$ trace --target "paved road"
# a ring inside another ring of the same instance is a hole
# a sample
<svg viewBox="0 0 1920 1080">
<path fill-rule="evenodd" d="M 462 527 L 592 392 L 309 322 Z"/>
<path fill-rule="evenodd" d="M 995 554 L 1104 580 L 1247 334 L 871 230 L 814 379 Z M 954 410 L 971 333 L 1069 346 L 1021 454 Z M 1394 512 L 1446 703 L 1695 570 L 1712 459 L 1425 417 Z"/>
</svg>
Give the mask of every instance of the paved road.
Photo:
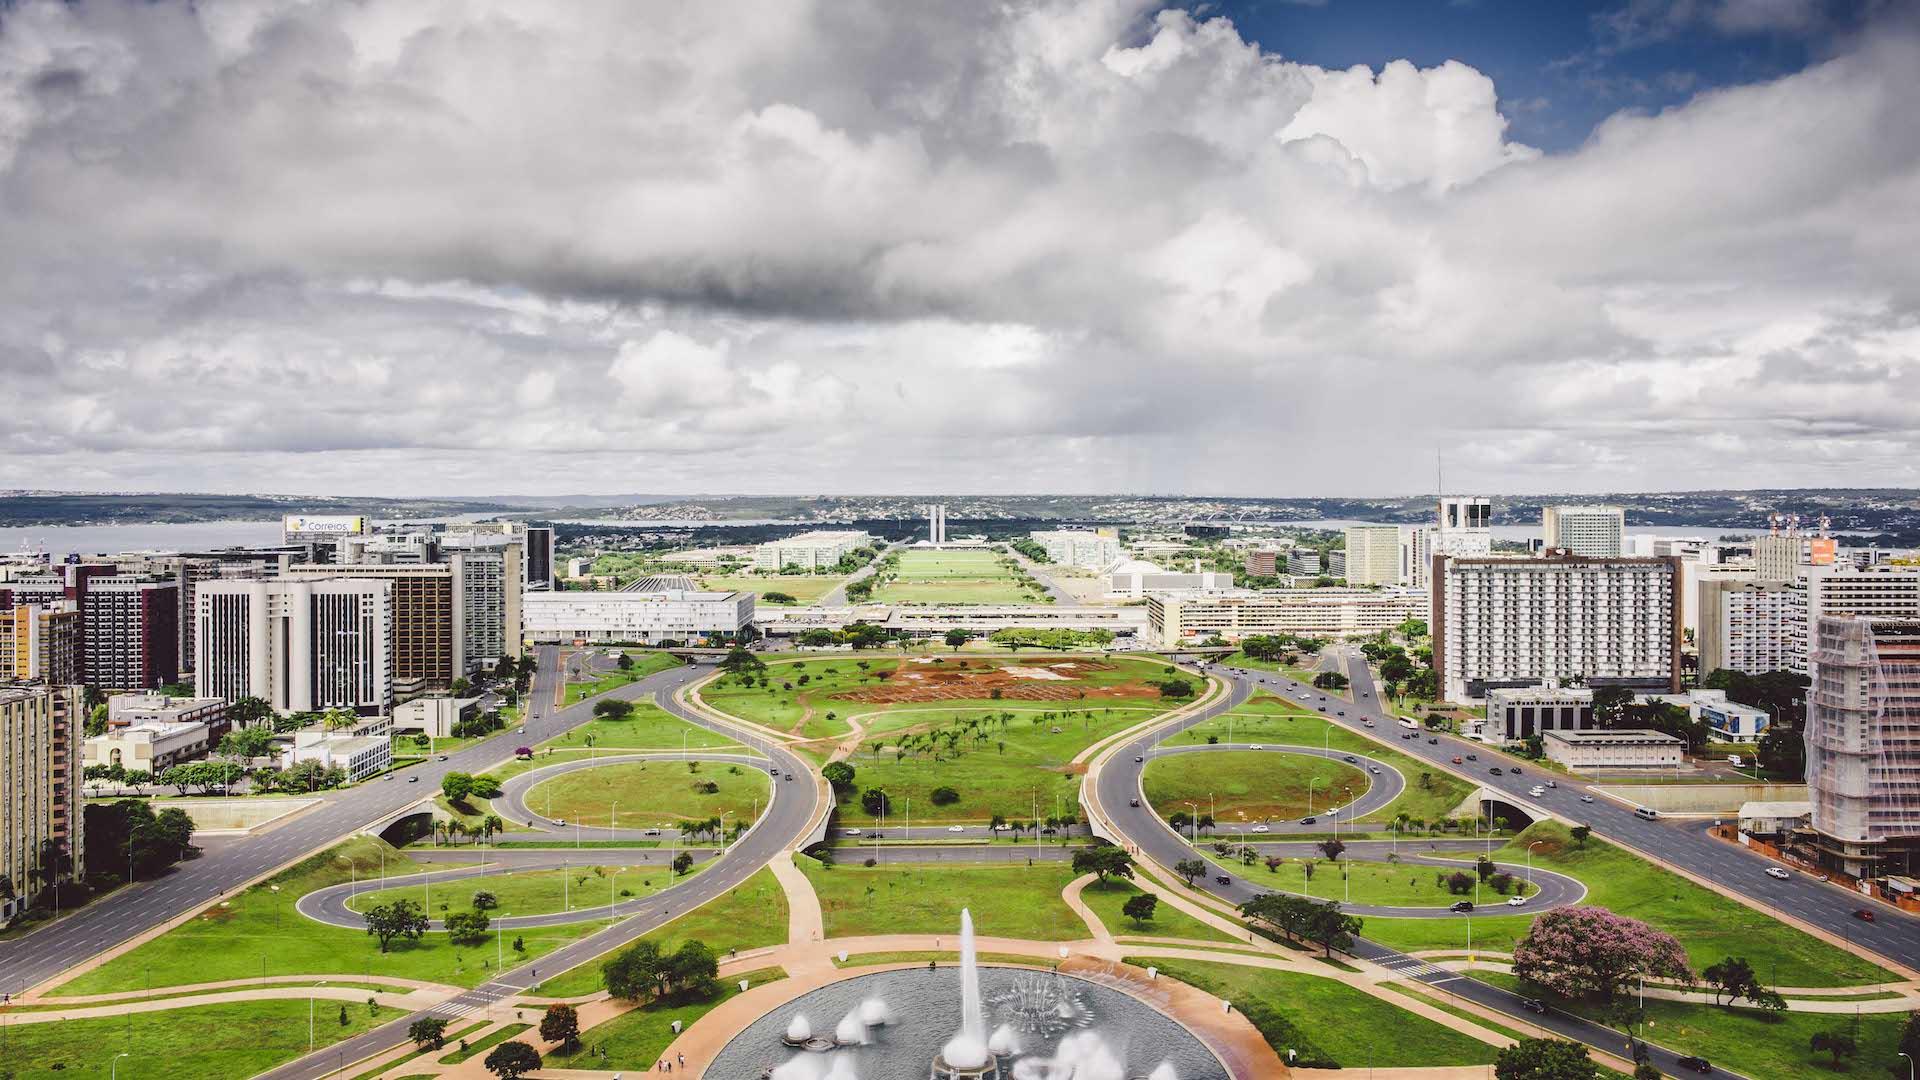
<svg viewBox="0 0 1920 1080">
<path fill-rule="evenodd" d="M 876 572 L 876 566 L 892 545 L 884 541 L 876 541 L 874 546 L 876 553 L 875 559 L 846 578 L 813 604 L 806 606 L 828 608 L 853 606 L 848 599 L 846 592 L 847 585 L 871 576 Z"/>
<path fill-rule="evenodd" d="M 654 762 L 697 762 L 745 766 L 761 773 L 772 769 L 771 793 L 774 800 L 791 796 L 795 787 L 809 787 L 806 776 L 771 765 L 768 757 L 697 748 L 684 751 L 633 753 L 611 751 L 600 756 L 565 761 L 516 775 L 503 784 L 500 800 L 512 821 L 527 823 L 529 832 L 516 833 L 509 839 L 547 839 L 559 841 L 596 842 L 654 839 L 673 842 L 681 833 L 675 828 L 616 828 L 589 825 L 586 821 L 575 821 L 563 826 L 535 812 L 525 803 L 529 791 L 540 783 L 566 773 L 616 764 Z M 610 804 L 609 813 L 617 809 Z"/>
<path fill-rule="evenodd" d="M 1108 758 L 1095 777 L 1097 799 L 1106 815 L 1139 852 L 1165 867 L 1192 856 L 1192 848 L 1146 805 L 1132 806 L 1130 802 L 1140 798 L 1143 760 L 1159 741 L 1240 706 L 1261 688 L 1309 693 L 1314 708 L 1321 708 L 1320 693 L 1276 674 L 1215 667 L 1214 673 L 1228 679 L 1231 690 L 1218 701 L 1175 725 L 1129 740 Z M 1521 997 L 1435 966 L 1362 937 L 1355 943 L 1354 954 L 1395 972 L 1400 978 L 1415 981 L 1631 1060 L 1632 1052 L 1621 1033 L 1557 1011 L 1541 1015 L 1526 1010 Z M 1378 725 L 1387 719 L 1372 709 L 1372 684 L 1355 663 L 1355 705 L 1329 696 L 1324 705 L 1329 717 L 1367 735 L 1362 719 L 1370 715 Z M 1227 874 L 1224 884 L 1212 873 L 1194 885 L 1236 905 L 1269 891 L 1237 874 Z M 1652 1062 L 1670 1075 L 1684 1075 L 1675 1052 L 1648 1043 Z M 1437 753 L 1416 755 L 1447 761 L 1455 751 L 1443 740 L 1440 746 L 1418 745 L 1425 751 L 1445 751 L 1444 758 Z M 1472 914 L 1442 916 L 1462 921 L 1469 937 Z M 1716 1066 L 1719 1075 L 1739 1077 Z M 1334 718 L 1336 711 L 1346 711 L 1346 718 Z"/>
<path fill-rule="evenodd" d="M 1058 585 L 1044 564 L 1037 563 L 1009 545 L 1007 551 L 1041 586 L 1054 602 L 1064 605 L 1073 605 L 1078 603 L 1075 597 L 1062 587 Z"/>
</svg>

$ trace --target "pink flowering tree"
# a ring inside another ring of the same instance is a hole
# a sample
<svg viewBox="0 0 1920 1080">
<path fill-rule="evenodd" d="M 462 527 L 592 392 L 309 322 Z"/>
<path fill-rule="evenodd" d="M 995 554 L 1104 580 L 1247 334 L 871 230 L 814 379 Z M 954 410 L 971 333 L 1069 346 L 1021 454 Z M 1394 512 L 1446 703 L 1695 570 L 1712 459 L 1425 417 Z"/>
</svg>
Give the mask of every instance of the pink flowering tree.
<svg viewBox="0 0 1920 1080">
<path fill-rule="evenodd" d="M 1539 917 L 1513 951 L 1515 975 L 1566 997 L 1596 996 L 1608 1001 L 1630 981 L 1641 975 L 1693 982 L 1685 952 L 1675 938 L 1644 923 L 1595 905 L 1549 911 Z"/>
</svg>

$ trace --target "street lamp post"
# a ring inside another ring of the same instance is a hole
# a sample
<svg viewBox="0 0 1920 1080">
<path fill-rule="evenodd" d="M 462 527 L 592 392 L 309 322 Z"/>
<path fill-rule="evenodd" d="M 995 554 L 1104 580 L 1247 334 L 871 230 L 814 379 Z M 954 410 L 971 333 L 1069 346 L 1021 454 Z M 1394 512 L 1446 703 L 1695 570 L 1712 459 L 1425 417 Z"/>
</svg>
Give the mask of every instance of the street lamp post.
<svg viewBox="0 0 1920 1080">
<path fill-rule="evenodd" d="M 1318 783 L 1319 777 L 1310 777 L 1309 788 L 1309 802 L 1308 806 L 1309 816 L 1313 814 L 1313 796 L 1314 786 Z"/>
<path fill-rule="evenodd" d="M 510 914 L 503 912 L 496 921 L 496 971 L 503 969 L 503 959 L 502 940 L 504 928 L 504 919 Z"/>
<path fill-rule="evenodd" d="M 1528 844 L 1526 852 L 1527 860 L 1527 870 L 1526 883 L 1528 887 L 1531 887 L 1531 851 L 1533 847 L 1542 844 L 1544 841 L 1535 841 Z"/>
<path fill-rule="evenodd" d="M 1191 801 L 1186 801 L 1185 804 L 1189 807 L 1190 813 L 1190 843 L 1197 845 L 1197 807 L 1195 803 Z"/>
<path fill-rule="evenodd" d="M 1898 1052 L 1899 1056 L 1907 1059 L 1909 1067 L 1909 1080 L 1914 1080 L 1915 1074 L 1914 1059 L 1906 1051 Z"/>
<path fill-rule="evenodd" d="M 117 1080 L 117 1061 L 121 1058 L 131 1056 L 130 1052 L 122 1052 L 115 1055 L 110 1068 L 110 1080 Z"/>
</svg>

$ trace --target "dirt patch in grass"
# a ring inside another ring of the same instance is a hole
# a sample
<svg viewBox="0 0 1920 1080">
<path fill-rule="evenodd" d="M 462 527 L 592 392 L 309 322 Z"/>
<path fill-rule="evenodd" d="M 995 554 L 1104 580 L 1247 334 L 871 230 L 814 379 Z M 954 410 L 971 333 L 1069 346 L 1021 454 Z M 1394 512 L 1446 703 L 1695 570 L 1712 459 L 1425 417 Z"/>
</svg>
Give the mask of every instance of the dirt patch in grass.
<svg viewBox="0 0 1920 1080">
<path fill-rule="evenodd" d="M 989 700 L 1072 702 L 1085 700 L 1152 697 L 1157 690 L 1137 681 L 1096 687 L 1080 682 L 1092 673 L 1115 670 L 1113 665 L 1098 660 L 1035 660 L 1023 663 L 993 664 L 965 660 L 938 664 L 904 661 L 896 665 L 883 685 L 853 689 L 832 695 L 837 699 L 869 704 L 890 704 Z"/>
</svg>

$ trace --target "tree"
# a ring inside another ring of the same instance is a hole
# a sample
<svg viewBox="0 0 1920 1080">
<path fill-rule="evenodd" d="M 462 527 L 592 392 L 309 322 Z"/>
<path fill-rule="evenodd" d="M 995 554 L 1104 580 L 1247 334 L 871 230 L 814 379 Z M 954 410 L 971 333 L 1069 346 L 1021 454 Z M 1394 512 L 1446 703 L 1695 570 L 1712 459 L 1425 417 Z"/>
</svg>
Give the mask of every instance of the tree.
<svg viewBox="0 0 1920 1080">
<path fill-rule="evenodd" d="M 1609 1002 L 1623 984 L 1639 975 L 1693 981 L 1684 950 L 1673 937 L 1646 924 L 1596 905 L 1548 911 L 1537 918 L 1526 936 L 1513 949 L 1513 974 L 1567 997 L 1596 996 Z"/>
<path fill-rule="evenodd" d="M 930 795 L 931 801 L 937 806 L 944 806 L 951 805 L 960 801 L 960 795 L 954 788 L 946 786 L 934 788 Z"/>
<path fill-rule="evenodd" d="M 1577 825 L 1569 828 L 1569 834 L 1575 842 L 1577 848 L 1584 849 L 1586 842 L 1592 831 L 1590 826 L 1584 825 Z"/>
<path fill-rule="evenodd" d="M 471 777 L 470 790 L 470 795 L 475 798 L 486 799 L 493 799 L 501 796 L 501 784 L 497 777 L 485 775 L 475 775 Z"/>
<path fill-rule="evenodd" d="M 1329 957 L 1335 949 L 1345 952 L 1351 950 L 1354 936 L 1360 932 L 1363 924 L 1359 917 L 1340 912 L 1338 903 L 1332 902 L 1318 905 L 1309 922 L 1307 937 L 1324 947 Z"/>
<path fill-rule="evenodd" d="M 1337 672 L 1320 672 L 1314 677 L 1312 685 L 1317 688 L 1335 690 L 1345 690 L 1349 684 L 1347 677 Z"/>
<path fill-rule="evenodd" d="M 378 938 L 382 954 L 388 953 L 391 942 L 396 938 L 418 941 L 428 929 L 429 919 L 419 905 L 410 900 L 401 899 L 369 909 L 364 915 L 368 934 Z"/>
<path fill-rule="evenodd" d="M 1207 868 L 1207 864 L 1198 858 L 1181 860 L 1175 863 L 1173 868 L 1186 882 L 1190 886 L 1199 878 L 1205 875 Z"/>
<path fill-rule="evenodd" d="M 484 1066 L 502 1080 L 514 1080 L 539 1068 L 541 1061 L 539 1052 L 525 1042 L 509 1041 L 496 1046 L 483 1061 Z"/>
<path fill-rule="evenodd" d="M 1729 1001 L 1747 996 L 1758 987 L 1754 972 L 1749 962 L 1743 957 L 1727 957 L 1703 969 L 1701 973 L 1704 980 L 1713 988 L 1716 1004 L 1721 1004 L 1720 997 L 1725 996 Z"/>
<path fill-rule="evenodd" d="M 1497 1080 L 1597 1080 L 1601 1075 L 1599 1068 L 1589 1057 L 1586 1047 L 1577 1042 L 1547 1038 L 1526 1038 L 1500 1051 L 1496 1058 L 1495 1073 Z"/>
<path fill-rule="evenodd" d="M 1629 687 L 1617 686 L 1598 686 L 1593 688 L 1593 715 L 1596 726 L 1604 729 L 1616 727 L 1634 698 L 1634 693 Z"/>
<path fill-rule="evenodd" d="M 499 905 L 499 901 L 494 893 L 485 890 L 475 891 L 471 901 L 472 906 L 475 910 L 484 911 L 496 909 Z"/>
<path fill-rule="evenodd" d="M 1858 1046 L 1854 1036 L 1843 1029 L 1830 1029 L 1814 1033 L 1809 1040 L 1810 1049 L 1815 1052 L 1825 1052 L 1831 1055 L 1833 1069 L 1839 1069 L 1844 1058 L 1858 1054 Z"/>
<path fill-rule="evenodd" d="M 1076 875 L 1094 874 L 1100 884 L 1104 884 L 1109 876 L 1127 879 L 1133 878 L 1134 872 L 1130 855 L 1121 847 L 1105 844 L 1077 850 L 1072 857 L 1072 869 Z"/>
<path fill-rule="evenodd" d="M 677 875 L 685 875 L 694 863 L 693 857 L 689 853 L 681 852 L 674 859 L 672 863 L 672 870 Z"/>
<path fill-rule="evenodd" d="M 629 1001 L 638 1001 L 654 992 L 659 971 L 665 962 L 659 945 L 655 941 L 641 940 L 602 964 L 603 978 L 610 994 Z"/>
<path fill-rule="evenodd" d="M 578 1046 L 580 1030 L 577 1010 L 571 1005 L 557 1003 L 549 1006 L 539 1025 L 540 1038 L 548 1042 L 560 1043 L 564 1051 L 570 1053 Z"/>
<path fill-rule="evenodd" d="M 465 803 L 473 789 L 473 776 L 466 772 L 450 772 L 444 776 L 441 784 L 443 793 L 450 803 Z"/>
<path fill-rule="evenodd" d="M 421 1050 L 437 1050 L 444 1047 L 448 1020 L 442 1017 L 428 1016 L 414 1022 L 408 1028 L 408 1037 Z"/>
<path fill-rule="evenodd" d="M 1337 862 L 1347 845 L 1342 841 L 1336 838 L 1330 838 L 1319 842 L 1318 847 L 1329 861 Z"/>
<path fill-rule="evenodd" d="M 221 755 L 238 760 L 249 760 L 266 756 L 271 748 L 272 732 L 267 727 L 257 727 L 235 728 L 223 736 L 218 746 L 218 751 Z"/>
<path fill-rule="evenodd" d="M 836 792 L 852 790 L 856 773 L 855 767 L 844 761 L 833 761 L 822 767 L 821 773 Z"/>
<path fill-rule="evenodd" d="M 974 638 L 973 632 L 960 628 L 948 630 L 944 637 L 944 643 L 956 652 Z"/>
<path fill-rule="evenodd" d="M 625 672 L 630 671 L 634 666 L 634 662 L 631 655 L 623 651 L 618 658 L 616 662 L 616 666 L 620 671 Z"/>
<path fill-rule="evenodd" d="M 1153 919 L 1157 908 L 1158 898 L 1155 894 L 1142 892 L 1129 897 L 1122 906 L 1122 914 L 1133 921 L 1137 929 Z"/>
<path fill-rule="evenodd" d="M 717 990 L 717 976 L 718 958 L 710 946 L 698 940 L 684 942 L 675 952 L 668 963 L 669 986 L 670 992 L 689 997 L 711 997 Z"/>
<path fill-rule="evenodd" d="M 632 702 L 618 699 L 604 699 L 595 703 L 592 713 L 598 718 L 616 721 L 623 721 L 629 719 L 635 710 Z"/>
<path fill-rule="evenodd" d="M 890 811 L 890 803 L 886 793 L 878 788 L 870 788 L 862 793 L 861 800 L 862 809 L 870 816 L 877 818 Z"/>
<path fill-rule="evenodd" d="M 455 912 L 448 915 L 444 922 L 450 941 L 462 945 L 476 945 L 484 942 L 486 932 L 490 926 L 490 917 L 483 911 L 476 910 L 465 912 Z"/>
</svg>

